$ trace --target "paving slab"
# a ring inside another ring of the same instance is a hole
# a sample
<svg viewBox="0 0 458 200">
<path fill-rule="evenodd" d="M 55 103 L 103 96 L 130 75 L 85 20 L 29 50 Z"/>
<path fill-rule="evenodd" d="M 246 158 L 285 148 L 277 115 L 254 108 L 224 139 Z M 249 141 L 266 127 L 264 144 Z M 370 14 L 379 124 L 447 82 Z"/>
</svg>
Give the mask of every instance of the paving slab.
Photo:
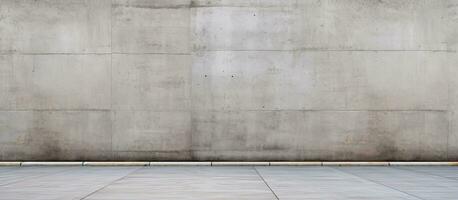
<svg viewBox="0 0 458 200">
<path fill-rule="evenodd" d="M 4 170 L 3 171 L 3 166 L 1 169 L 2 173 L 0 173 L 0 186 L 4 186 L 29 180 L 38 178 L 40 177 L 63 172 L 63 171 L 71 169 L 70 167 L 17 167 L 14 169 L 8 168 Z"/>
<path fill-rule="evenodd" d="M 420 173 L 412 170 L 413 168 L 405 168 L 401 169 L 393 167 L 385 168 L 381 167 L 373 168 L 362 167 L 364 168 L 356 167 L 352 168 L 346 167 L 338 168 L 338 169 L 345 172 L 365 179 L 384 186 L 398 190 L 415 197 L 418 199 L 426 199 L 430 200 L 439 199 L 456 199 L 458 196 L 458 181 L 424 173 Z M 458 166 L 454 171 L 449 173 L 458 173 Z"/>
<path fill-rule="evenodd" d="M 442 177 L 447 178 L 455 179 L 458 180 L 458 166 L 417 166 L 413 167 L 396 167 L 400 169 L 405 169 L 413 171 Z"/>
<path fill-rule="evenodd" d="M 416 198 L 390 188 L 353 176 L 341 172 L 331 167 L 312 166 L 310 167 L 280 167 L 258 167 L 256 168 L 280 199 L 416 199 Z"/>
<path fill-rule="evenodd" d="M 257 174 L 253 167 L 197 167 L 150 167 L 139 170 L 125 178 L 103 189 L 87 198 L 95 200 L 108 199 L 204 199 L 276 199 L 272 193 L 262 180 Z"/>
<path fill-rule="evenodd" d="M 110 183 L 123 177 L 135 170 L 136 170 L 140 167 L 68 167 L 64 168 L 48 167 L 27 167 L 26 169 L 29 174 L 34 172 L 38 174 L 41 170 L 48 173 L 40 176 L 32 177 L 22 181 L 0 186 L 0 199 L 74 199 L 81 199 L 95 191 L 96 191 L 104 187 Z M 20 169 L 10 174 L 18 173 Z"/>
</svg>

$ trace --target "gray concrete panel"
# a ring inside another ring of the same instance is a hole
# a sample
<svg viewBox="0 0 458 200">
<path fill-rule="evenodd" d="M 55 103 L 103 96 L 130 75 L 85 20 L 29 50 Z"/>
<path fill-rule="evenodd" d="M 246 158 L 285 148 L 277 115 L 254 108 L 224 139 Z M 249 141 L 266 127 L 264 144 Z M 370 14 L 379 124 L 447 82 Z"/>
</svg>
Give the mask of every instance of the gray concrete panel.
<svg viewBox="0 0 458 200">
<path fill-rule="evenodd" d="M 116 0 L 113 3 L 113 13 L 112 17 L 113 21 L 113 44 L 113 52 L 120 53 L 190 53 L 189 49 L 190 11 L 189 6 L 185 6 L 188 1 L 172 1 L 169 3 L 166 1 L 138 1 Z"/>
<path fill-rule="evenodd" d="M 199 110 L 328 110 L 447 110 L 448 94 L 448 83 L 447 79 L 448 67 L 454 66 L 451 62 L 447 62 L 448 57 L 452 57 L 456 54 L 435 52 L 376 52 L 372 51 L 352 52 L 316 52 L 302 51 L 296 52 L 282 51 L 278 52 L 252 51 L 219 51 L 217 52 L 205 52 L 199 53 L 194 56 L 192 69 L 193 73 L 192 82 L 193 108 Z"/>
<path fill-rule="evenodd" d="M 110 112 L 102 111 L 0 111 L 0 160 L 91 160 L 110 159 L 111 143 L 111 116 Z"/>
<path fill-rule="evenodd" d="M 372 111 L 336 111 L 229 111 L 225 112 L 205 112 L 193 113 L 193 157 L 202 160 L 439 160 L 446 159 L 448 126 L 446 112 Z"/>
<path fill-rule="evenodd" d="M 448 75 L 449 83 L 449 119 L 450 127 L 449 125 L 448 148 L 448 159 L 453 160 L 458 160 L 458 54 L 456 53 L 451 57 L 449 57 L 448 61 L 450 64 L 449 69 L 449 77 Z"/>
<path fill-rule="evenodd" d="M 131 55 L 115 54 L 113 58 L 113 108 L 116 110 L 153 110 L 157 111 L 172 110 L 189 110 L 190 100 L 191 74 L 190 56 L 186 55 Z"/>
<path fill-rule="evenodd" d="M 314 1 L 305 0 L 296 2 L 250 1 L 243 2 L 237 1 L 212 1 L 208 2 L 198 1 L 193 9 L 193 46 L 195 50 L 286 50 L 301 49 L 324 50 L 328 49 L 335 50 L 349 49 L 360 50 L 456 50 L 457 45 L 456 34 L 456 29 L 458 25 L 455 20 L 457 15 L 456 10 L 456 2 L 447 0 L 431 1 L 426 0 L 418 1 L 346 1 L 336 0 Z"/>
<path fill-rule="evenodd" d="M 141 111 L 117 111 L 113 113 L 113 151 L 129 152 L 181 152 L 185 154 L 189 151 L 191 143 L 190 144 L 191 136 L 190 130 L 191 124 L 191 117 L 190 112 L 163 112 Z M 147 157 L 141 159 L 146 159 Z"/>
<path fill-rule="evenodd" d="M 277 7 L 260 8 L 250 7 L 229 7 L 197 7 L 192 9 L 192 24 L 193 50 L 286 50 L 290 50 L 295 48 L 296 41 L 294 40 L 293 7 L 285 7 L 287 8 Z"/>
<path fill-rule="evenodd" d="M 110 109 L 111 103 L 111 63 L 109 55 L 32 55 L 16 55 L 0 55 L 0 82 L 2 85 L 0 88 L 0 109 L 5 110 L 21 110 L 68 109 L 80 109 L 84 110 L 93 109 Z"/>
<path fill-rule="evenodd" d="M 448 137 L 448 155 L 447 155 L 449 160 L 458 160 L 458 111 L 453 111 L 449 113 L 449 124 L 450 122 L 449 129 L 450 129 Z"/>
<path fill-rule="evenodd" d="M 61 1 L 57 0 L 43 1 L 28 1 L 2 0 L 2 4 L 0 8 L 0 44 L 0 52 L 41 53 L 108 53 L 111 49 L 110 39 L 111 31 L 111 0 L 86 1 L 80 0 Z"/>
</svg>

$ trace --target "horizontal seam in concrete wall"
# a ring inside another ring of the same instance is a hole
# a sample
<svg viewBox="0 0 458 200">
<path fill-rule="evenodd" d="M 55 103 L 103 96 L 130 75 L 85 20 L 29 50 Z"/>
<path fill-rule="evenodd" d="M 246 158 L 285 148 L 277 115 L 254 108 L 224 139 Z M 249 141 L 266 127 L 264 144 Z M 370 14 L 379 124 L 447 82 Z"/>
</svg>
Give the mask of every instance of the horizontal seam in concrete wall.
<svg viewBox="0 0 458 200">
<path fill-rule="evenodd" d="M 432 109 L 433 110 L 423 109 L 424 110 L 418 109 L 413 110 L 407 109 L 372 109 L 350 110 L 346 110 L 332 109 L 328 110 L 324 109 L 325 110 L 313 109 L 235 109 L 231 110 L 201 109 L 166 109 L 162 110 L 148 109 L 88 109 L 82 108 L 80 109 L 0 109 L 0 111 L 141 111 L 164 112 L 184 112 L 197 111 L 220 112 L 227 112 L 250 111 L 294 111 L 317 112 L 361 112 L 372 111 L 376 112 L 380 111 L 403 112 L 405 111 L 410 112 L 453 112 L 448 110 Z"/>
<path fill-rule="evenodd" d="M 295 4 L 275 5 L 268 5 L 264 6 L 260 5 L 238 5 L 240 6 L 234 5 L 196 5 L 192 3 L 190 4 L 185 5 L 167 6 L 157 6 L 151 5 L 153 6 L 137 6 L 133 5 L 117 4 L 112 4 L 112 7 L 125 7 L 129 8 L 130 7 L 135 8 L 156 9 L 195 9 L 216 8 L 288 8 L 300 6 L 301 5 Z"/>
<path fill-rule="evenodd" d="M 244 6 L 224 5 L 192 5 L 188 7 L 192 9 L 196 9 L 203 8 L 201 9 L 208 8 L 290 8 L 293 6 L 299 6 L 296 4 L 291 4 L 289 5 L 281 5 L 263 6 L 252 6 L 248 5 Z"/>
<path fill-rule="evenodd" d="M 97 53 L 61 53 L 53 52 L 31 53 L 23 52 L 25 53 L 17 52 L 10 52 L 12 53 L 4 52 L 0 52 L 0 55 L 109 55 L 113 54 L 126 55 L 192 55 L 192 53 L 178 53 L 158 52 L 115 52 Z"/>
<path fill-rule="evenodd" d="M 148 161 L 140 162 L 142 161 L 134 162 L 127 161 L 101 162 L 95 161 L 63 162 L 31 162 L 12 161 L 8 162 L 0 162 L 0 166 L 458 166 L 458 162 L 392 162 L 388 161 L 364 162 L 333 162 L 309 161 L 287 162 L 289 161 L 281 162 L 268 162 L 270 161 L 262 162 L 224 162 L 202 161 L 196 162 L 192 161 L 188 162 L 176 162 Z"/>
<path fill-rule="evenodd" d="M 221 49 L 217 49 L 213 50 L 209 49 L 204 49 L 200 50 L 198 49 L 193 51 L 196 53 L 203 52 L 229 52 L 233 51 L 246 52 L 257 52 L 255 51 L 262 52 L 293 52 L 297 51 L 324 52 L 430 52 L 455 53 L 458 51 L 454 50 L 412 50 L 390 49 L 339 49 L 288 49 L 283 50 L 263 49 L 226 49 L 228 50 Z"/>
<path fill-rule="evenodd" d="M 192 53 L 174 53 L 170 52 L 172 53 L 166 52 L 114 52 L 111 54 L 128 55 L 192 55 Z"/>
<path fill-rule="evenodd" d="M 277 5 L 266 6 L 256 5 L 242 5 L 238 6 L 234 5 L 197 5 L 192 3 L 190 4 L 183 5 L 169 6 L 153 6 L 155 5 L 147 6 L 137 6 L 133 5 L 117 4 L 112 4 L 112 7 L 126 7 L 152 9 L 189 9 L 210 8 L 290 8 L 293 6 L 298 6 L 297 4 Z"/>
<path fill-rule="evenodd" d="M 50 52 L 43 52 L 39 53 L 39 52 L 34 53 L 26 52 L 10 52 L 12 53 L 6 52 L 0 52 L 0 55 L 108 55 L 112 54 L 111 52 L 101 53 L 95 53 L 97 52 L 92 53 L 90 52 L 86 53 L 78 52 L 72 53 L 68 53 Z"/>
<path fill-rule="evenodd" d="M 138 109 L 87 109 L 81 108 L 83 109 L 0 109 L 0 112 L 18 112 L 35 111 L 40 112 L 52 111 L 50 112 L 57 111 L 66 111 L 70 112 L 75 111 L 86 111 L 91 112 L 89 111 L 100 112 L 130 112 L 138 112 L 142 111 L 147 112 L 190 112 L 193 110 L 181 110 L 177 109 L 177 110 L 172 109 L 162 110 L 158 110 Z"/>
<path fill-rule="evenodd" d="M 91 53 L 91 52 L 86 53 L 80 52 L 69 53 L 49 52 L 38 52 L 34 53 L 26 52 L 0 52 L 0 55 L 108 55 L 112 54 L 127 55 L 192 55 L 197 54 L 203 52 L 229 52 L 233 51 L 238 52 L 288 52 L 303 51 L 308 52 L 306 51 L 315 52 L 428 52 L 451 53 L 456 53 L 456 50 L 415 50 L 385 49 L 325 49 L 292 49 L 288 50 L 288 49 L 283 50 L 267 49 L 229 49 L 225 50 L 221 49 L 213 50 L 209 49 L 203 50 L 196 49 L 189 53 L 160 52 L 109 52 L 99 53 L 95 52 Z"/>
<path fill-rule="evenodd" d="M 114 110 L 108 109 L 12 109 L 4 110 L 0 109 L 0 112 L 86 112 L 110 112 Z"/>
<path fill-rule="evenodd" d="M 187 4 L 177 5 L 165 6 L 147 5 L 144 6 L 140 5 L 134 5 L 118 4 L 114 3 L 116 4 L 112 4 L 112 7 L 118 7 L 135 8 L 153 9 L 188 9 L 192 7 L 191 3 Z"/>
<path fill-rule="evenodd" d="M 231 110 L 225 110 L 207 109 L 209 110 L 203 109 L 193 109 L 192 111 L 214 112 L 245 112 L 243 111 L 250 112 L 258 112 L 262 111 L 267 112 L 280 112 L 284 111 L 289 112 L 295 112 L 293 111 L 300 112 L 449 112 L 449 110 L 423 110 L 415 109 L 417 110 L 401 109 L 379 109 L 373 110 L 369 109 L 365 110 L 337 110 L 339 109 L 333 110 L 318 110 L 298 109 L 258 109 L 260 110 L 254 109 L 241 109 L 235 110 L 237 109 Z"/>
<path fill-rule="evenodd" d="M 191 152 L 194 150 L 173 150 L 169 151 L 159 150 L 143 150 L 145 151 L 137 150 L 139 151 L 133 150 L 114 150 L 110 152 L 119 153 L 180 153 Z"/>
<path fill-rule="evenodd" d="M 348 49 L 298 49 L 284 50 L 262 49 L 229 49 L 227 50 L 194 50 L 189 53 L 184 53 L 162 52 L 121 52 L 91 53 L 81 53 L 77 52 L 73 53 L 44 52 L 37 53 L 17 52 L 0 52 L 0 55 L 112 55 L 110 54 L 119 55 L 193 55 L 205 52 L 302 52 L 300 51 L 307 52 L 426 52 L 449 53 L 456 53 L 456 50 L 395 50 L 397 49 L 387 50 L 378 49 L 370 50 L 366 50 L 358 49 L 360 50 Z"/>
<path fill-rule="evenodd" d="M 40 111 L 44 112 L 51 111 L 49 112 L 59 111 L 66 112 L 66 111 L 70 112 L 77 111 L 100 112 L 190 112 L 194 111 L 211 112 L 451 112 L 448 110 L 411 110 L 405 109 L 407 110 L 394 110 L 390 109 L 384 110 L 325 110 L 317 110 L 285 109 L 281 109 L 277 110 L 273 109 L 269 110 L 262 109 L 258 110 L 254 109 L 240 110 L 217 110 L 211 109 L 207 110 L 203 109 L 195 110 L 196 109 L 188 110 L 172 110 L 174 109 L 166 110 L 159 110 L 137 109 L 0 109 L 0 112 L 20 112 L 35 111 L 40 112 Z"/>
</svg>

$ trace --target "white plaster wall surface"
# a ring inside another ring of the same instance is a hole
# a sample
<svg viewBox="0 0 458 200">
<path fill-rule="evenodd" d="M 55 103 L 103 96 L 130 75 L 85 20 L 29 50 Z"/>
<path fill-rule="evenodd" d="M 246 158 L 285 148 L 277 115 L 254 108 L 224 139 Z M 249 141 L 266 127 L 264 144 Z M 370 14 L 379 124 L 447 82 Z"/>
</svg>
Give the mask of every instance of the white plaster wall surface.
<svg viewBox="0 0 458 200">
<path fill-rule="evenodd" d="M 99 1 L 79 0 L 62 1 L 54 0 L 23 1 L 0 0 L 0 160 L 211 160 L 258 161 L 267 160 L 457 160 L 458 153 L 458 0 L 453 0 L 239 0 L 103 0 Z"/>
</svg>

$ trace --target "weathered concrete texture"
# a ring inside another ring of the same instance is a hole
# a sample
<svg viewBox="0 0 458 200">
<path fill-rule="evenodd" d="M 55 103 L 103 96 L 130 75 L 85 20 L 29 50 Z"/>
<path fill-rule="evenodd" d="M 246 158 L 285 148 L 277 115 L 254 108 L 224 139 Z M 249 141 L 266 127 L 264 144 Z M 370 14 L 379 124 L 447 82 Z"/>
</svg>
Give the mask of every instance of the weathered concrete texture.
<svg viewBox="0 0 458 200">
<path fill-rule="evenodd" d="M 25 1 L 2 0 L 0 6 L 0 160 L 281 160 L 458 160 L 458 23 L 458 1 L 454 0 L 264 0 L 117 0 Z"/>
<path fill-rule="evenodd" d="M 183 154 L 182 158 L 189 154 L 189 150 L 191 145 L 191 136 L 190 132 L 191 128 L 191 119 L 190 112 L 161 112 L 139 111 L 114 111 L 113 128 L 113 139 L 112 143 L 114 152 L 175 152 Z"/>
<path fill-rule="evenodd" d="M 0 108 L 6 110 L 16 110 L 71 109 L 110 109 L 111 101 L 111 79 L 110 75 L 111 71 L 110 55 L 97 55 L 93 54 L 87 55 L 20 55 L 12 54 L 10 55 L 0 55 L 0 67 L 1 77 L 0 82 L 2 86 L 0 90 Z"/>
<path fill-rule="evenodd" d="M 112 48 L 113 52 L 154 53 L 189 53 L 189 36 L 190 16 L 189 1 L 172 1 L 168 3 L 165 1 L 141 1 L 113 0 L 113 39 Z"/>
<path fill-rule="evenodd" d="M 446 160 L 448 125 L 448 117 L 447 112 L 417 111 L 290 111 L 230 111 L 228 112 L 203 112 L 193 115 L 193 152 L 195 157 L 211 160 L 299 160 L 306 158 L 312 160 Z"/>
<path fill-rule="evenodd" d="M 113 108 L 120 110 L 154 110 L 158 111 L 169 110 L 189 110 L 190 106 L 191 68 L 189 55 L 153 55 L 149 54 L 135 55 L 113 54 Z"/>
<path fill-rule="evenodd" d="M 448 159 L 451 160 L 458 160 L 458 112 L 456 111 L 454 111 L 449 113 L 449 117 L 450 123 L 449 130 L 450 128 L 448 139 Z"/>
<path fill-rule="evenodd" d="M 449 86 L 449 100 L 450 98 L 449 107 L 450 111 L 449 112 L 450 127 L 448 142 L 448 158 L 451 160 L 458 160 L 458 53 L 452 58 L 448 59 L 448 62 L 452 65 L 449 69 L 449 77 L 448 75 L 450 81 Z"/>
<path fill-rule="evenodd" d="M 194 47 L 203 50 L 272 50 L 313 49 L 350 49 L 365 50 L 369 49 L 390 50 L 439 50 L 456 49 L 458 42 L 456 38 L 458 24 L 456 23 L 457 11 L 457 3 L 453 0 L 440 0 L 436 1 L 424 0 L 417 1 L 407 0 L 368 1 L 362 0 L 351 1 L 343 0 L 304 0 L 300 1 L 255 1 L 237 2 L 227 1 L 197 1 L 193 9 Z"/>
<path fill-rule="evenodd" d="M 110 112 L 102 111 L 0 111 L 0 160 L 62 160 L 109 159 L 111 154 L 111 119 Z"/>
<path fill-rule="evenodd" d="M 457 55 L 438 52 L 423 52 L 411 51 L 407 52 L 389 51 L 380 52 L 366 51 L 328 51 L 324 52 L 296 51 L 219 51 L 215 51 L 196 54 L 193 64 L 193 107 L 198 110 L 304 110 L 443 110 L 447 110 L 448 94 L 448 80 L 446 76 L 449 67 L 453 67 L 457 63 L 448 62 L 448 58 Z"/>
<path fill-rule="evenodd" d="M 61 1 L 57 0 L 37 1 L 2 0 L 0 8 L 0 48 L 0 52 L 39 53 L 96 53 L 110 52 L 110 37 L 111 31 L 110 8 L 111 0 L 106 0 L 89 1 L 87 0 L 77 0 Z"/>
</svg>

